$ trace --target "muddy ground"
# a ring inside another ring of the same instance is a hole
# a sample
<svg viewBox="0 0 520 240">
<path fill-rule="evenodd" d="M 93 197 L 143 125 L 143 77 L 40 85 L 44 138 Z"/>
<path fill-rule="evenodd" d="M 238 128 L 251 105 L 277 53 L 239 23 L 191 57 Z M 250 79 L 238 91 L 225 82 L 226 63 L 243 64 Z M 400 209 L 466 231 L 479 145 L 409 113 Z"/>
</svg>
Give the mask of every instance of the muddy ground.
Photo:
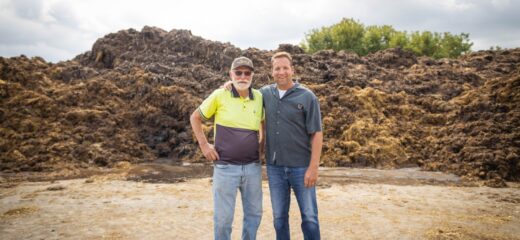
<svg viewBox="0 0 520 240">
<path fill-rule="evenodd" d="M 18 175 L 2 175 L 0 193 L 0 239 L 212 239 L 212 219 L 211 168 L 206 166 L 174 166 L 160 163 L 141 165 L 125 165 L 115 170 L 84 173 L 86 178 L 66 179 L 54 176 Z M 416 168 L 390 170 L 336 168 L 321 168 L 318 188 L 319 214 L 323 239 L 520 239 L 520 184 L 510 182 L 508 188 L 489 188 L 474 182 L 466 182 L 454 175 L 436 172 L 423 172 Z M 267 183 L 264 176 L 264 213 L 257 239 L 274 239 L 271 208 Z M 303 239 L 299 229 L 300 219 L 295 198 L 290 211 L 291 234 L 294 239 Z M 242 219 L 240 199 L 238 199 L 232 238 L 239 239 Z"/>
</svg>

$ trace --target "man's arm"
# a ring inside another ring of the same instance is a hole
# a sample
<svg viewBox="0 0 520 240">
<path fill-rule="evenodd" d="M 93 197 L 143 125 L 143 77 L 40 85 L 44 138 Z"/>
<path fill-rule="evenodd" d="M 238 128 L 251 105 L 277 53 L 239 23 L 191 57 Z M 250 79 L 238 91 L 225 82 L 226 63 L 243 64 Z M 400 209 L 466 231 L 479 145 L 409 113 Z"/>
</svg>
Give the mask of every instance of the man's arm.
<svg viewBox="0 0 520 240">
<path fill-rule="evenodd" d="M 230 80 L 224 83 L 224 84 L 219 87 L 219 88 L 223 88 L 229 91 L 233 90 L 232 89 L 232 81 Z"/>
<path fill-rule="evenodd" d="M 304 183 L 306 187 L 310 187 L 315 186 L 318 178 L 318 172 L 319 164 L 321 153 L 323 142 L 323 133 L 324 132 L 320 131 L 312 134 L 311 139 L 311 158 L 310 163 L 305 175 Z"/>
<path fill-rule="evenodd" d="M 265 121 L 261 121 L 259 132 L 259 155 L 260 161 L 263 157 L 265 148 Z"/>
<path fill-rule="evenodd" d="M 197 108 L 192 114 L 190 117 L 190 121 L 193 131 L 201 149 L 206 159 L 214 161 L 219 159 L 219 156 L 213 145 L 208 143 L 207 139 L 203 131 L 202 126 L 202 122 L 200 114 Z"/>
</svg>

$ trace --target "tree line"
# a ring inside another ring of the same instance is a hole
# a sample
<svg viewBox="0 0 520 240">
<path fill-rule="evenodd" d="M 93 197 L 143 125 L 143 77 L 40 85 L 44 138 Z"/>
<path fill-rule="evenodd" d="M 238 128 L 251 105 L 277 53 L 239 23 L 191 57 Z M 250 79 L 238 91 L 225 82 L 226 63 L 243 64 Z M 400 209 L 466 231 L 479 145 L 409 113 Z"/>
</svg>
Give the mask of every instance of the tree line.
<svg viewBox="0 0 520 240">
<path fill-rule="evenodd" d="M 391 25 L 375 26 L 366 26 L 358 21 L 344 18 L 338 23 L 317 29 L 313 29 L 309 32 L 305 34 L 305 38 L 300 45 L 306 52 L 311 53 L 321 50 L 327 49 L 352 51 L 362 56 L 385 49 L 398 47 L 410 50 L 419 56 L 427 56 L 435 58 L 452 58 L 470 52 L 473 44 L 469 39 L 469 34 L 465 33 L 458 34 L 452 34 L 448 32 L 441 33 L 426 31 L 414 31 L 410 32 L 404 31 L 397 31 Z"/>
</svg>

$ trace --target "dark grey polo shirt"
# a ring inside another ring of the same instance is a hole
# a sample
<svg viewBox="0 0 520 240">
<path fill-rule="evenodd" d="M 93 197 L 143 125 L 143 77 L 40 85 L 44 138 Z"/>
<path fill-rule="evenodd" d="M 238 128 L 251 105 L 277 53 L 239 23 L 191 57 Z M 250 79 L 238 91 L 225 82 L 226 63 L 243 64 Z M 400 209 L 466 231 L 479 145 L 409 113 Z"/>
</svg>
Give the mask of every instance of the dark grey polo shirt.
<svg viewBox="0 0 520 240">
<path fill-rule="evenodd" d="M 288 90 L 280 100 L 276 84 L 265 86 L 260 89 L 263 96 L 263 100 L 265 111 L 266 137 L 267 142 L 266 147 L 266 158 L 268 164 L 291 167 L 305 167 L 309 165 L 311 156 L 311 135 L 316 132 L 322 131 L 320 109 L 318 100 L 313 92 L 297 83 Z"/>
</svg>

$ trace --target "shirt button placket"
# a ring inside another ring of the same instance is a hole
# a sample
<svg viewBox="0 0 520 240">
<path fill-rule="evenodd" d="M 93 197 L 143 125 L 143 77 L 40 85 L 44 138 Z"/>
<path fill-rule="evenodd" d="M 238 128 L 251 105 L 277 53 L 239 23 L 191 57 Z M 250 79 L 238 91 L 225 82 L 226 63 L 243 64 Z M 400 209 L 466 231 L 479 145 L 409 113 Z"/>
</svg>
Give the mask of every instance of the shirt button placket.
<svg viewBox="0 0 520 240">
<path fill-rule="evenodd" d="M 276 135 L 279 135 L 279 124 L 280 112 L 281 111 L 277 110 L 277 114 L 276 121 L 277 124 L 276 129 Z"/>
</svg>

